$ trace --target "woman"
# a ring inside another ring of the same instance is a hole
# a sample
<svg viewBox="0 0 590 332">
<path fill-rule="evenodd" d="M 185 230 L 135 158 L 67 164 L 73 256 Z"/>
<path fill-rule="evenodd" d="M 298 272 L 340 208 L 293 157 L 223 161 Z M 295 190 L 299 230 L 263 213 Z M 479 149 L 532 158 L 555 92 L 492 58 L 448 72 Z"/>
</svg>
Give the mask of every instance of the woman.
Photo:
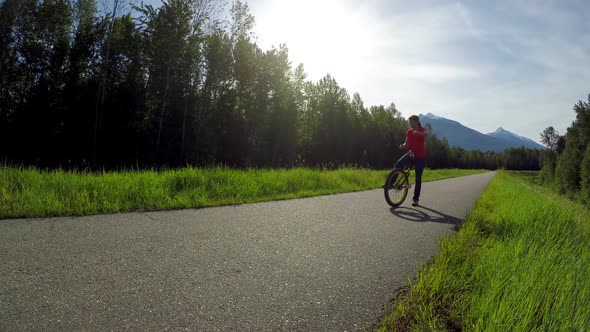
<svg viewBox="0 0 590 332">
<path fill-rule="evenodd" d="M 399 159 L 395 166 L 396 169 L 405 167 L 408 163 L 415 162 L 415 186 L 412 206 L 418 206 L 421 192 L 422 176 L 425 166 L 425 160 L 426 154 L 424 145 L 427 134 L 426 130 L 421 125 L 419 117 L 413 114 L 409 119 L 410 127 L 406 134 L 406 140 L 404 144 L 400 145 L 400 149 L 410 150 Z"/>
</svg>

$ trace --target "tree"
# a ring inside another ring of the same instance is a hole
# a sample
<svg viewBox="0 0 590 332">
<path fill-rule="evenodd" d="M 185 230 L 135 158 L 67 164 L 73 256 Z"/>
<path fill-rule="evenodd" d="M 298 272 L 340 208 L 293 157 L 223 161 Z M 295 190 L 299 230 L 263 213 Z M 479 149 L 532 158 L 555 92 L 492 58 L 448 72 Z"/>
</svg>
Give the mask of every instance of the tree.
<svg viewBox="0 0 590 332">
<path fill-rule="evenodd" d="M 112 37 L 114 32 L 116 19 L 125 10 L 129 10 L 132 0 L 103 0 L 104 13 L 108 13 L 104 20 L 108 22 L 107 31 L 102 50 L 104 50 L 101 67 L 99 72 L 100 78 L 97 88 L 97 98 L 95 106 L 95 115 L 92 150 L 93 148 L 92 161 L 93 165 L 96 165 L 97 157 L 98 142 L 102 124 L 102 111 L 105 99 L 107 88 L 106 86 L 110 68 L 109 65 L 111 58 L 111 47 Z"/>
<path fill-rule="evenodd" d="M 581 150 L 579 148 L 579 133 L 578 128 L 574 126 L 569 128 L 566 137 L 566 145 L 564 151 L 559 156 L 557 160 L 555 172 L 555 178 L 557 186 L 561 193 L 572 193 L 578 191 L 580 179 L 580 170 L 579 166 L 582 160 Z"/>
<path fill-rule="evenodd" d="M 590 95 L 587 102 L 580 101 L 573 107 L 576 114 L 576 119 L 568 129 L 565 138 L 565 147 L 562 152 L 558 157 L 555 172 L 555 180 L 561 192 L 570 194 L 578 191 L 581 186 L 581 171 L 580 166 L 584 158 L 585 151 L 590 143 Z"/>
<path fill-rule="evenodd" d="M 544 184 L 553 186 L 555 183 L 555 169 L 557 160 L 556 159 L 555 155 L 552 154 L 548 156 L 542 161 L 543 165 L 541 170 L 540 177 L 542 180 Z"/>
<path fill-rule="evenodd" d="M 394 104 L 367 107 L 358 92 L 351 97 L 330 74 L 315 83 L 307 79 L 303 65 L 291 68 L 288 49 L 284 44 L 264 51 L 257 45 L 253 30 L 255 21 L 245 2 L 233 1 L 228 22 L 216 19 L 222 0 L 164 0 L 160 7 L 143 5 L 134 11 L 139 17 L 132 17 L 129 5 L 135 0 L 101 0 L 103 8 L 99 11 L 95 0 L 0 0 L 0 157 L 8 161 L 50 167 L 108 167 L 205 165 L 222 164 L 241 167 L 344 165 L 353 164 L 377 168 L 391 167 L 403 152 L 398 147 L 405 137 L 407 123 Z M 426 140 L 430 167 L 462 167 L 535 169 L 540 155 L 528 150 L 513 150 L 503 154 L 468 151 L 449 147 L 448 142 L 432 135 Z M 572 153 L 588 143 L 586 102 L 575 107 L 578 116 L 574 131 L 558 138 L 556 151 L 563 148 Z"/>
<path fill-rule="evenodd" d="M 565 146 L 565 136 L 560 135 L 551 125 L 545 129 L 541 134 L 541 142 L 547 146 L 551 150 L 558 154 L 562 152 Z"/>
<path fill-rule="evenodd" d="M 543 130 L 543 131 L 540 136 L 541 138 L 541 142 L 551 149 L 552 151 L 556 151 L 557 147 L 557 144 L 560 136 L 558 132 L 555 130 L 553 126 L 550 126 Z"/>
<path fill-rule="evenodd" d="M 251 14 L 247 3 L 243 3 L 239 0 L 233 1 L 232 7 L 230 11 L 232 19 L 230 29 L 230 34 L 232 38 L 232 42 L 233 44 L 237 43 L 240 39 L 244 39 L 249 40 L 253 35 L 253 30 L 255 23 L 255 18 Z"/>
<path fill-rule="evenodd" d="M 186 133 L 186 126 L 190 101 L 195 99 L 196 88 L 200 77 L 198 61 L 200 57 L 200 46 L 202 39 L 199 22 L 195 22 L 193 18 L 198 17 L 194 0 L 169 0 L 156 9 L 151 6 L 145 6 L 140 9 L 143 14 L 142 27 L 146 45 L 146 57 L 148 76 L 148 106 L 146 110 L 147 125 L 152 126 L 154 135 L 153 152 L 155 160 L 165 160 L 173 164 L 178 164 L 184 161 L 184 156 Z M 171 146 L 165 150 L 161 146 Z M 175 128 L 182 128 L 179 132 Z"/>
<path fill-rule="evenodd" d="M 264 53 L 262 57 L 261 74 L 263 75 L 259 81 L 263 85 L 262 89 L 265 93 L 267 98 L 260 98 L 267 101 L 267 118 L 263 132 L 264 139 L 263 140 L 266 144 L 260 148 L 268 152 L 263 154 L 265 160 L 264 165 L 281 166 L 286 166 L 290 165 L 295 161 L 297 142 L 297 123 L 298 111 L 295 90 L 291 76 L 291 69 L 288 57 L 288 50 L 285 46 L 281 45 L 278 49 L 274 48 Z M 265 106 L 258 103 L 258 107 L 262 109 Z M 266 84 L 268 88 L 263 88 Z"/>
<path fill-rule="evenodd" d="M 72 18 L 72 9 L 70 1 L 24 1 L 19 3 L 19 13 L 15 28 L 16 40 L 14 47 L 17 55 L 15 85 L 17 90 L 13 113 L 11 117 L 11 125 L 13 132 L 11 139 L 20 141 L 22 145 L 15 153 L 16 158 L 23 161 L 28 160 L 40 160 L 44 165 L 59 161 L 61 155 L 52 153 L 63 131 L 64 103 L 64 88 L 67 82 L 68 62 L 68 54 L 70 50 L 70 42 Z"/>
<path fill-rule="evenodd" d="M 572 127 L 574 127 L 578 129 L 577 135 L 579 135 L 578 140 L 578 148 L 583 150 L 590 142 L 590 95 L 589 93 L 587 101 L 580 101 L 574 106 L 574 110 L 576 114 L 576 119 L 574 122 Z"/>
<path fill-rule="evenodd" d="M 439 140 L 433 132 L 430 124 L 426 124 L 425 127 L 429 134 L 426 139 L 425 143 L 427 158 L 427 163 L 429 168 L 434 169 L 442 168 L 446 168 L 450 166 L 450 161 L 451 157 L 447 139 L 445 138 Z"/>
<path fill-rule="evenodd" d="M 203 159 L 209 164 L 221 162 L 221 163 L 238 164 L 243 159 L 240 153 L 244 143 L 243 139 L 232 142 L 232 138 L 241 133 L 243 123 L 236 117 L 235 106 L 236 96 L 233 79 L 233 65 L 231 40 L 227 32 L 218 27 L 207 38 L 204 45 L 205 77 L 201 95 L 202 103 L 198 122 L 196 123 L 198 140 Z"/>
<path fill-rule="evenodd" d="M 590 145 L 588 145 L 585 151 L 583 160 L 581 166 L 581 185 L 580 183 L 581 191 L 581 197 L 585 202 L 590 203 Z"/>
<path fill-rule="evenodd" d="M 557 160 L 555 172 L 555 179 L 557 187 L 561 193 L 573 193 L 579 191 L 580 171 L 579 167 L 581 159 L 578 151 L 567 147 Z"/>
<path fill-rule="evenodd" d="M 21 14 L 26 13 L 26 5 L 33 7 L 31 1 L 26 2 L 18 0 L 6 0 L 0 3 L 0 150 L 5 154 L 4 158 L 10 157 L 15 158 L 16 149 L 14 144 L 6 144 L 15 138 L 13 132 L 15 126 L 14 121 L 14 117 L 20 103 L 24 88 L 24 80 L 23 69 L 19 65 L 19 56 L 18 51 L 24 32 L 22 28 L 23 19 Z"/>
<path fill-rule="evenodd" d="M 331 162 L 335 164 L 349 163 L 352 155 L 350 137 L 351 122 L 349 116 L 351 111 L 349 95 L 345 89 L 339 86 L 335 79 L 328 74 L 316 84 L 309 85 L 306 93 L 308 98 L 308 103 L 306 111 L 307 123 L 311 126 L 310 130 L 311 134 L 310 151 L 309 159 L 317 163 L 326 163 Z"/>
<path fill-rule="evenodd" d="M 6 0 L 0 4 L 0 120 L 0 124 L 6 123 L 10 113 L 14 112 L 16 106 L 15 93 L 15 86 L 18 82 L 19 78 L 18 71 L 18 63 L 17 46 L 19 34 L 19 18 L 25 6 L 17 0 Z M 2 127 L 0 131 L 6 132 L 7 129 Z"/>
<path fill-rule="evenodd" d="M 59 146 L 63 147 L 63 158 L 68 161 L 68 165 L 81 165 L 92 158 L 93 134 L 95 114 L 97 81 L 96 76 L 97 69 L 95 65 L 98 61 L 98 55 L 96 50 L 100 48 L 100 43 L 103 33 L 101 23 L 97 16 L 97 10 L 95 0 L 78 0 L 73 3 L 73 36 L 68 57 L 69 61 L 69 67 L 64 94 L 65 112 L 63 122 L 63 132 Z"/>
<path fill-rule="evenodd" d="M 141 48 L 142 44 L 142 36 L 137 30 L 130 15 L 125 15 L 115 20 L 114 32 L 111 38 L 111 54 L 109 66 L 107 93 L 109 97 L 105 100 L 102 115 L 102 129 L 109 134 L 102 137 L 100 156 L 106 159 L 101 164 L 113 167 L 119 165 L 134 165 L 137 159 L 138 149 L 138 138 L 140 131 L 140 119 L 144 105 L 143 100 L 145 94 L 146 74 L 144 66 Z"/>
</svg>

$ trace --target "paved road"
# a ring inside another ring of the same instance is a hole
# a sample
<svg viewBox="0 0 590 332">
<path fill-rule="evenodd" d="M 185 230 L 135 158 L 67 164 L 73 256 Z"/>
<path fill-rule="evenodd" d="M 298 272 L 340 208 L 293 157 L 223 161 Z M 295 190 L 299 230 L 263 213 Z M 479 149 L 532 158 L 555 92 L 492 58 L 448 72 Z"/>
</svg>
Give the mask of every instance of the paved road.
<svg viewBox="0 0 590 332">
<path fill-rule="evenodd" d="M 380 190 L 286 201 L 207 209 L 65 218 L 0 221 L 0 330 L 115 330 L 160 331 L 164 330 L 235 331 L 271 330 L 312 331 L 341 331 L 366 330 L 379 321 L 395 289 L 405 285 L 416 269 L 437 253 L 437 238 L 452 232 L 493 177 L 493 173 L 478 175 L 424 184 L 422 201 L 425 207 L 413 208 L 408 204 L 393 211 L 386 204 Z"/>
</svg>

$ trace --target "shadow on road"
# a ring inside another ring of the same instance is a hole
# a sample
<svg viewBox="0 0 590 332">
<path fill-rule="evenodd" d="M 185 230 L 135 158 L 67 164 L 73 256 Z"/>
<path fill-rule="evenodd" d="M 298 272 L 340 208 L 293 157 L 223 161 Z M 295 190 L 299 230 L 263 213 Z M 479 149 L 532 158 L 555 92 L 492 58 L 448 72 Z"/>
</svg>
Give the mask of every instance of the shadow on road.
<svg viewBox="0 0 590 332">
<path fill-rule="evenodd" d="M 463 220 L 443 213 L 433 209 L 421 206 L 415 208 L 405 207 L 391 208 L 390 211 L 392 214 L 402 219 L 415 222 L 431 222 L 444 223 L 454 225 L 453 229 L 458 231 L 463 221 Z"/>
</svg>

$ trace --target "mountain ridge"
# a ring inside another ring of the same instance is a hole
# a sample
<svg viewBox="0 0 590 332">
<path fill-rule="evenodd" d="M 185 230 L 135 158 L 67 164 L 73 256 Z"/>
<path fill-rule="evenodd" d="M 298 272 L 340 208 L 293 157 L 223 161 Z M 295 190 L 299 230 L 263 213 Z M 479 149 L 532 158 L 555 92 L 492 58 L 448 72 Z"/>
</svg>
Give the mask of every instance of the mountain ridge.
<svg viewBox="0 0 590 332">
<path fill-rule="evenodd" d="M 449 146 L 462 148 L 466 150 L 475 150 L 501 152 L 509 148 L 513 148 L 524 147 L 532 149 L 545 149 L 547 148 L 526 137 L 511 132 L 500 126 L 495 132 L 485 134 L 466 126 L 455 120 L 445 118 L 431 113 L 420 114 L 419 117 L 423 125 L 430 124 L 435 135 L 441 139 L 446 136 Z"/>
</svg>

